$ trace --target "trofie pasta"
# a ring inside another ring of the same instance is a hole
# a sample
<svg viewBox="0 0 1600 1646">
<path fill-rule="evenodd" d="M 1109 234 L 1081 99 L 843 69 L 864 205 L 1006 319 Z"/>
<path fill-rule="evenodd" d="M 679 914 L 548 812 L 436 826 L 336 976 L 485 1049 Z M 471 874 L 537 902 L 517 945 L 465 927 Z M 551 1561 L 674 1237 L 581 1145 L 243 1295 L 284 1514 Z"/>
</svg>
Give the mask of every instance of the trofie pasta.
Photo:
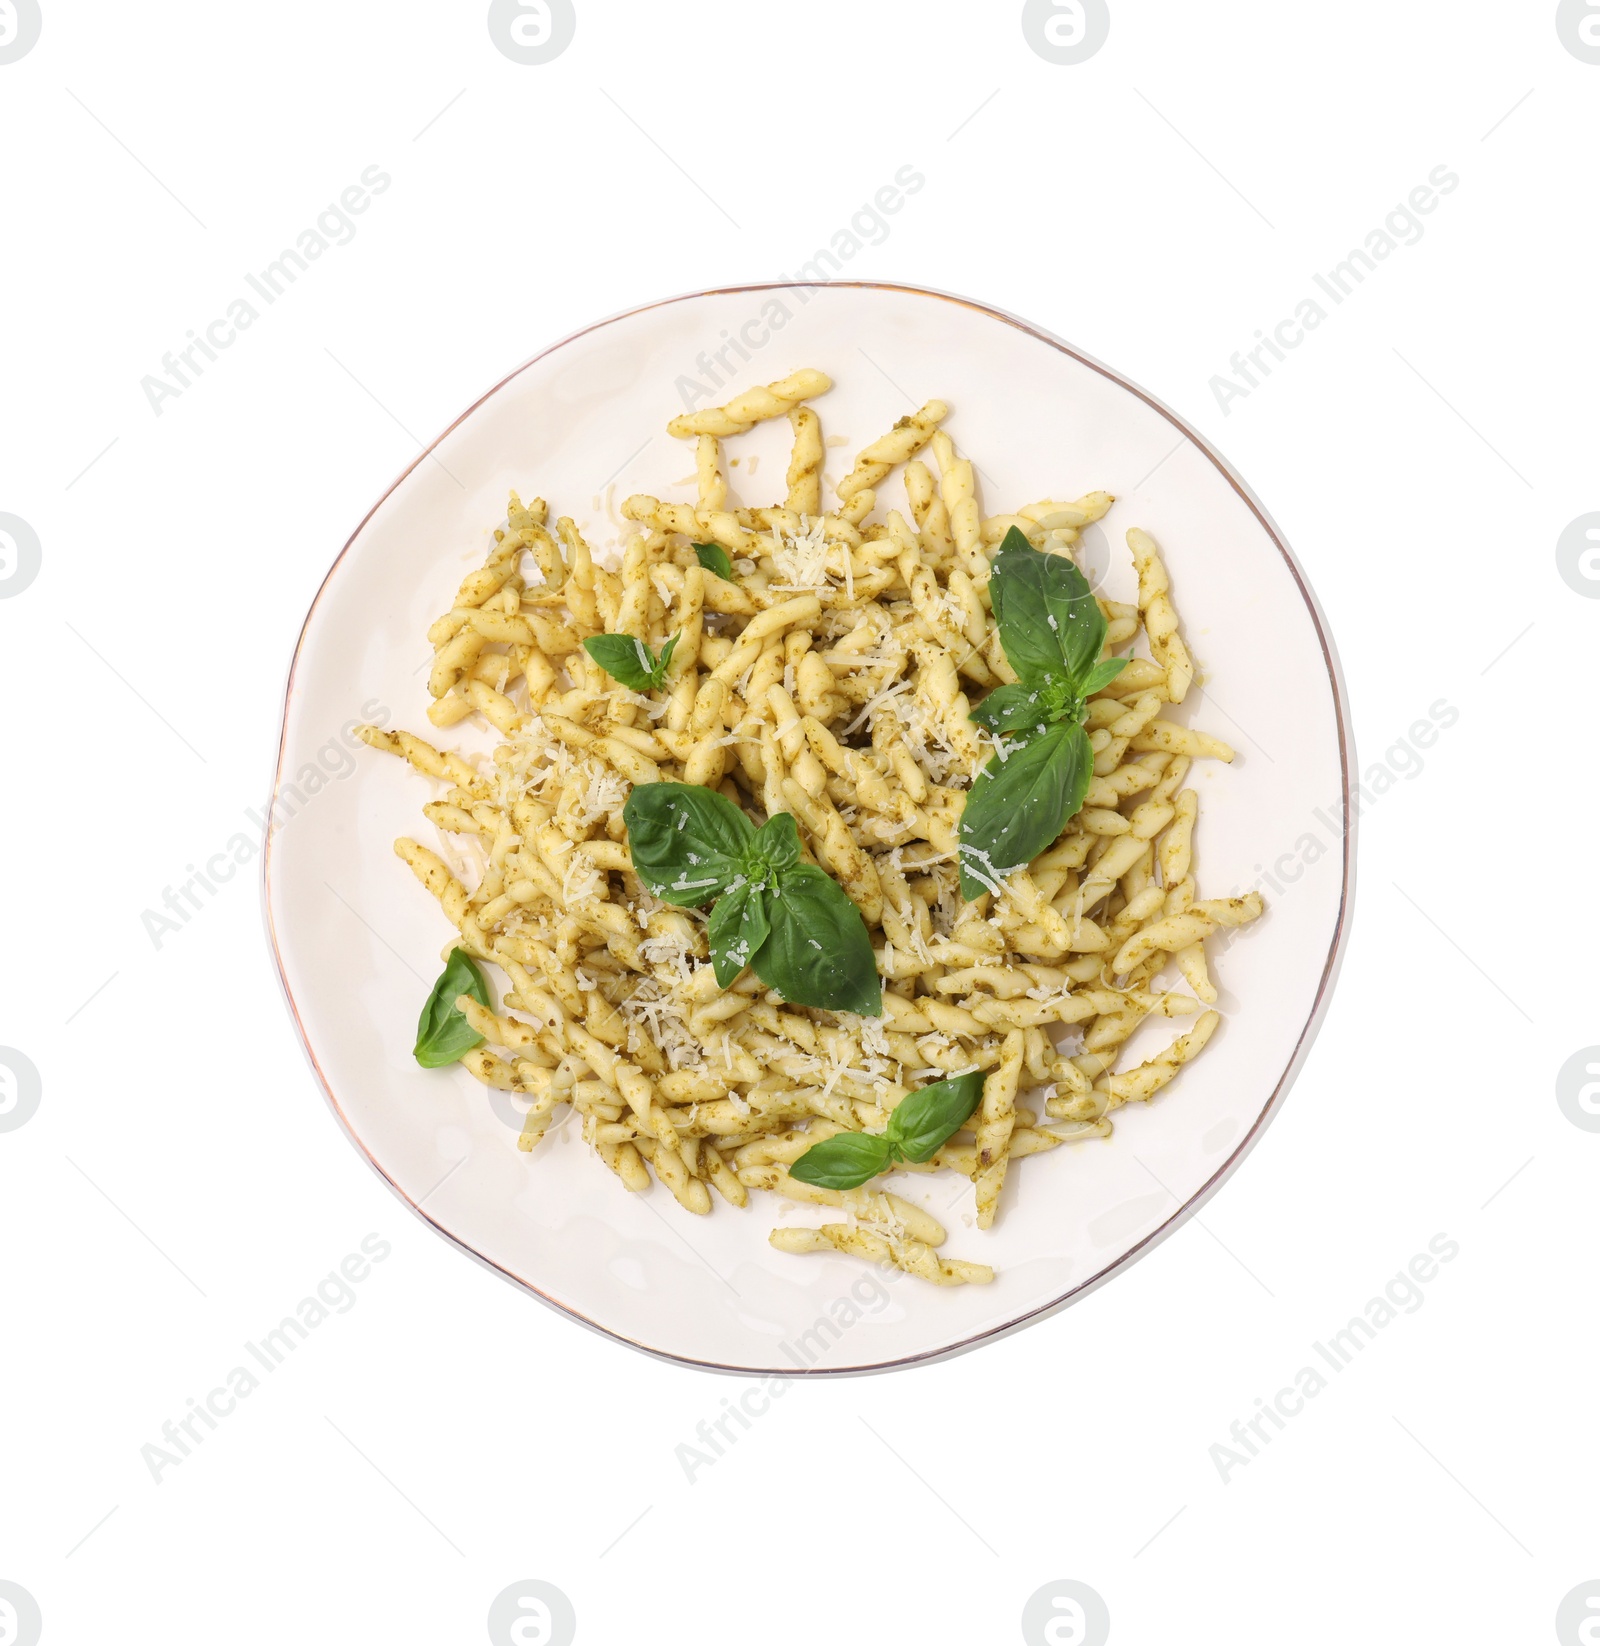
<svg viewBox="0 0 1600 1646">
<path fill-rule="evenodd" d="M 1156 1096 L 1219 1026 L 1206 940 L 1261 914 L 1260 896 L 1201 899 L 1193 866 L 1198 794 L 1184 784 L 1194 759 L 1233 760 L 1227 744 L 1168 718 L 1195 680 L 1157 544 L 1138 528 L 1126 534 L 1139 582 L 1136 605 L 1095 599 L 1072 564 L 1080 533 L 1114 505 L 1103 491 L 983 517 L 974 470 L 941 427 L 950 408 L 934 399 L 862 449 L 823 512 L 822 371 L 804 370 L 668 425 L 695 448 L 696 503 L 629 497 L 620 552 L 594 551 L 573 522 L 514 494 L 492 550 L 430 630 L 429 721 L 441 730 L 476 716 L 500 737 L 484 763 L 403 731 L 361 730 L 439 786 L 422 810 L 441 838 L 395 845 L 453 926 L 447 971 L 424 1011 L 418 1060 L 459 1060 L 479 1081 L 527 1100 L 519 1147 L 530 1151 L 566 1114 L 629 1191 L 660 1182 L 688 1212 L 746 1206 L 753 1189 L 826 1210 L 827 1222 L 772 1231 L 780 1252 L 847 1252 L 948 1286 L 992 1280 L 989 1266 L 940 1254 L 947 1233 L 928 1213 L 867 1178 L 885 1168 L 970 1178 L 981 1230 L 1003 1213 L 1007 1175 L 1023 1159 L 1110 1134 L 1115 1109 Z M 782 417 L 794 436 L 782 503 L 729 509 L 722 441 Z M 1123 1049 L 1151 1018 L 1185 1019 L 1163 1052 L 1130 1065 Z M 877 488 L 898 467 L 910 512 L 878 511 Z M 494 967 L 498 1002 L 471 963 Z"/>
</svg>

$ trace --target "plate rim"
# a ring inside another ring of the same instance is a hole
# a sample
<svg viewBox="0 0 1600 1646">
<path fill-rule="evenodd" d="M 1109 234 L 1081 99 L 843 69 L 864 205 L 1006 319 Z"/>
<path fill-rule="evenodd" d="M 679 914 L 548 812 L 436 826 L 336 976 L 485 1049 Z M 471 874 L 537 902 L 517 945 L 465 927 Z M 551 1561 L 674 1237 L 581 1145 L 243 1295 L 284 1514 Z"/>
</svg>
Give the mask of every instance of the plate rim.
<svg viewBox="0 0 1600 1646">
<path fill-rule="evenodd" d="M 422 1209 L 383 1168 L 349 1120 L 316 1056 L 287 976 L 274 916 L 272 872 L 277 830 L 269 826 L 264 843 L 260 881 L 263 922 L 278 984 L 302 1050 L 342 1131 L 380 1179 L 419 1220 L 481 1266 L 567 1318 L 603 1336 L 669 1364 L 745 1378 L 837 1378 L 865 1376 L 948 1360 L 1049 1318 L 1085 1298 L 1140 1260 L 1197 1214 L 1241 1164 L 1281 1109 L 1322 1027 L 1347 947 L 1354 902 L 1357 811 L 1352 804 L 1352 773 L 1357 769 L 1350 711 L 1341 663 L 1321 606 L 1282 531 L 1244 479 L 1208 439 L 1148 390 L 1049 330 L 999 307 L 937 288 L 888 280 L 777 281 L 716 286 L 680 293 L 615 312 L 559 338 L 515 367 L 452 420 L 390 483 L 352 531 L 319 584 L 296 638 L 283 689 L 278 745 L 266 815 L 283 781 L 291 707 L 307 631 L 343 562 L 380 508 L 458 427 L 531 367 L 581 338 L 624 320 L 705 297 L 842 288 L 891 292 L 947 302 L 997 320 L 1049 345 L 1129 392 L 1161 416 L 1211 463 L 1258 521 L 1291 574 L 1316 631 L 1333 703 L 1340 761 L 1341 879 L 1337 916 L 1311 1008 L 1269 1097 L 1244 1135 L 1210 1177 L 1152 1232 L 1111 1262 L 1056 1297 L 1006 1321 L 943 1346 L 864 1365 L 755 1368 L 702 1359 L 646 1343 L 592 1319 L 489 1258 Z"/>
</svg>

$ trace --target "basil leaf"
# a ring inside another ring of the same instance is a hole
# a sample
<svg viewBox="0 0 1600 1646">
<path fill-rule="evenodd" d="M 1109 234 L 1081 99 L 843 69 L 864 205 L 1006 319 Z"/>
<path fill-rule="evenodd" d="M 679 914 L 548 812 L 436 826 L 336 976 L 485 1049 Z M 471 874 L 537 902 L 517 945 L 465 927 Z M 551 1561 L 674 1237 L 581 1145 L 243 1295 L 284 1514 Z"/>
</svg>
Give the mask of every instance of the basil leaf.
<svg viewBox="0 0 1600 1646">
<path fill-rule="evenodd" d="M 909 1162 L 926 1162 L 970 1118 L 982 1097 L 984 1076 L 980 1069 L 921 1088 L 904 1099 L 891 1114 L 886 1136 L 892 1148 Z"/>
<path fill-rule="evenodd" d="M 693 548 L 701 567 L 730 582 L 735 580 L 731 560 L 725 548 L 716 543 L 694 543 Z"/>
<path fill-rule="evenodd" d="M 801 853 L 800 841 L 795 817 L 787 813 L 774 813 L 757 833 L 752 849 L 765 866 L 773 870 L 783 870 L 799 862 Z"/>
<path fill-rule="evenodd" d="M 1019 529 L 1011 528 L 994 560 L 989 588 L 992 607 L 1007 660 L 1023 682 L 1035 687 L 1053 679 L 1064 679 L 1076 688 L 1098 661 L 1108 627 L 1084 575 L 1068 557 L 1035 551 Z"/>
<path fill-rule="evenodd" d="M 751 961 L 752 957 L 769 935 L 770 925 L 766 907 L 767 895 L 763 888 L 746 882 L 731 888 L 718 900 L 708 922 L 708 937 L 712 953 L 714 974 L 719 987 L 727 989 Z"/>
<path fill-rule="evenodd" d="M 843 1132 L 815 1144 L 789 1166 L 789 1176 L 803 1182 L 832 1190 L 845 1190 L 857 1187 L 886 1170 L 891 1163 L 892 1151 L 885 1136 L 867 1133 Z"/>
<path fill-rule="evenodd" d="M 1004 762 L 995 754 L 979 774 L 967 797 L 958 830 L 959 877 L 963 896 L 971 901 L 1046 850 L 1081 806 L 1092 778 L 1093 756 L 1084 727 L 1069 720 L 1009 751 Z"/>
<path fill-rule="evenodd" d="M 854 1189 L 892 1167 L 896 1159 L 925 1163 L 970 1117 L 982 1099 L 984 1072 L 976 1071 L 928 1086 L 909 1095 L 892 1113 L 886 1134 L 840 1133 L 810 1148 L 789 1167 L 790 1175 L 805 1183 L 836 1190 Z"/>
<path fill-rule="evenodd" d="M 765 907 L 772 931 L 751 962 L 757 977 L 791 1003 L 876 1017 L 882 1016 L 882 994 L 874 952 L 861 914 L 836 881 L 815 865 L 798 863 L 780 872 Z"/>
<path fill-rule="evenodd" d="M 995 734 L 1044 731 L 1050 718 L 1050 705 L 1041 689 L 1018 683 L 1000 686 L 989 692 L 978 705 L 970 710 L 970 718 Z"/>
<path fill-rule="evenodd" d="M 756 828 L 739 808 L 716 791 L 695 785 L 660 783 L 635 786 L 623 810 L 634 871 L 653 895 L 674 905 L 694 907 L 714 900 L 742 878 L 744 860 L 756 835 Z"/>
<path fill-rule="evenodd" d="M 1130 660 L 1126 658 L 1108 658 L 1096 664 L 1094 668 L 1084 680 L 1080 689 L 1083 697 L 1088 698 L 1108 685 L 1119 676 Z"/>
<path fill-rule="evenodd" d="M 608 674 L 624 686 L 637 692 L 663 687 L 672 654 L 680 637 L 676 634 L 667 641 L 658 657 L 653 656 L 643 642 L 631 636 L 608 634 L 586 638 L 583 643 L 586 651 Z"/>
<path fill-rule="evenodd" d="M 417 1063 L 426 1068 L 439 1068 L 455 1062 L 483 1042 L 483 1037 L 473 1030 L 455 1004 L 460 995 L 469 995 L 487 1009 L 494 1009 L 486 981 L 476 965 L 464 951 L 458 947 L 451 951 L 444 969 L 425 1002 L 419 1021 L 414 1053 Z"/>
</svg>

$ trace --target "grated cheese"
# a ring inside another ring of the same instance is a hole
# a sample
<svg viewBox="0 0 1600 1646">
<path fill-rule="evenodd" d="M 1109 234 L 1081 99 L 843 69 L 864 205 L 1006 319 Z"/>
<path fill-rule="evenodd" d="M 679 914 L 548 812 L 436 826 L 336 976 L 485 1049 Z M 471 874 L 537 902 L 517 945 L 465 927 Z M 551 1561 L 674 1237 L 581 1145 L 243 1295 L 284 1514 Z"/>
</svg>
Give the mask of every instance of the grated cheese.
<svg viewBox="0 0 1600 1646">
<path fill-rule="evenodd" d="M 773 561 L 782 581 L 770 586 L 776 590 L 792 593 L 810 592 L 825 593 L 829 590 L 827 561 L 828 549 L 823 518 L 802 516 L 802 531 L 792 532 L 780 529 L 775 535 Z"/>
</svg>

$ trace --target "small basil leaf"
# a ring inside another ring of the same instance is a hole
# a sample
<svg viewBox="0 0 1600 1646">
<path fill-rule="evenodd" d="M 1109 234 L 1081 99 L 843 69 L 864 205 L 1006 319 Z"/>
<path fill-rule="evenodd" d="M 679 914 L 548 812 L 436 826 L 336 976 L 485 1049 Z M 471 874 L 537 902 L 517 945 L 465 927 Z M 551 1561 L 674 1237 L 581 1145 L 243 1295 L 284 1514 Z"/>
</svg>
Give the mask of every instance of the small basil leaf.
<svg viewBox="0 0 1600 1646">
<path fill-rule="evenodd" d="M 492 998 L 482 973 L 466 953 L 458 947 L 451 951 L 444 969 L 425 1002 L 419 1021 L 414 1053 L 417 1063 L 426 1068 L 437 1068 L 451 1064 L 483 1042 L 483 1037 L 473 1030 L 455 1004 L 460 995 L 469 995 L 487 1009 L 493 1010 Z"/>
<path fill-rule="evenodd" d="M 1050 716 L 1050 707 L 1043 689 L 1020 683 L 1003 685 L 989 692 L 978 705 L 970 710 L 970 719 L 995 734 L 1043 731 Z"/>
<path fill-rule="evenodd" d="M 693 548 L 701 567 L 724 580 L 734 582 L 734 571 L 728 552 L 721 545 L 714 543 L 694 543 Z"/>
<path fill-rule="evenodd" d="M 766 895 L 761 888 L 744 882 L 731 888 L 720 897 L 709 918 L 707 934 L 711 949 L 714 973 L 719 987 L 727 989 L 745 968 L 770 933 L 770 924 L 766 910 Z"/>
<path fill-rule="evenodd" d="M 774 813 L 757 833 L 753 848 L 763 864 L 774 870 L 786 869 L 799 862 L 801 853 L 800 841 L 796 821 L 791 813 Z"/>
<path fill-rule="evenodd" d="M 1082 804 L 1092 777 L 1093 755 L 1083 726 L 1067 721 L 1009 752 L 1005 761 L 994 755 L 979 774 L 968 795 L 957 832 L 961 891 L 968 900 L 997 889 L 1000 881 L 1050 847 Z"/>
<path fill-rule="evenodd" d="M 924 1163 L 970 1118 L 982 1097 L 984 1076 L 980 1069 L 921 1088 L 904 1099 L 891 1114 L 886 1136 L 891 1146 L 908 1161 Z"/>
<path fill-rule="evenodd" d="M 652 672 L 652 686 L 658 689 L 664 687 L 672 656 L 682 634 L 675 634 L 667 640 L 655 662 Z"/>
<path fill-rule="evenodd" d="M 667 641 L 659 657 L 654 656 L 643 642 L 631 636 L 607 634 L 585 638 L 583 643 L 586 651 L 609 675 L 627 688 L 638 691 L 657 689 L 663 685 L 669 663 L 679 637 L 675 635 Z"/>
<path fill-rule="evenodd" d="M 802 1182 L 827 1189 L 845 1190 L 857 1187 L 886 1170 L 891 1162 L 891 1150 L 885 1136 L 867 1133 L 843 1132 L 815 1144 L 788 1167 L 789 1175 Z"/>
<path fill-rule="evenodd" d="M 1118 677 L 1127 665 L 1129 658 L 1108 658 L 1098 663 L 1084 680 L 1081 687 L 1081 695 L 1086 698 L 1103 689 Z"/>
<path fill-rule="evenodd" d="M 652 895 L 675 905 L 693 907 L 712 901 L 742 877 L 742 864 L 756 834 L 755 827 L 739 808 L 716 791 L 695 785 L 660 783 L 635 786 L 623 812 L 634 870 Z"/>
<path fill-rule="evenodd" d="M 1108 625 L 1082 573 L 1068 557 L 1035 551 L 1018 528 L 1009 530 L 994 561 L 989 589 L 992 607 L 1007 660 L 1023 682 L 1036 686 L 1056 677 L 1075 685 L 1091 671 L 1103 646 Z"/>
<path fill-rule="evenodd" d="M 882 1016 L 882 990 L 871 943 L 862 915 L 835 880 L 814 865 L 798 863 L 780 872 L 765 907 L 772 931 L 751 963 L 757 977 L 792 1003 L 874 1017 Z"/>
</svg>

